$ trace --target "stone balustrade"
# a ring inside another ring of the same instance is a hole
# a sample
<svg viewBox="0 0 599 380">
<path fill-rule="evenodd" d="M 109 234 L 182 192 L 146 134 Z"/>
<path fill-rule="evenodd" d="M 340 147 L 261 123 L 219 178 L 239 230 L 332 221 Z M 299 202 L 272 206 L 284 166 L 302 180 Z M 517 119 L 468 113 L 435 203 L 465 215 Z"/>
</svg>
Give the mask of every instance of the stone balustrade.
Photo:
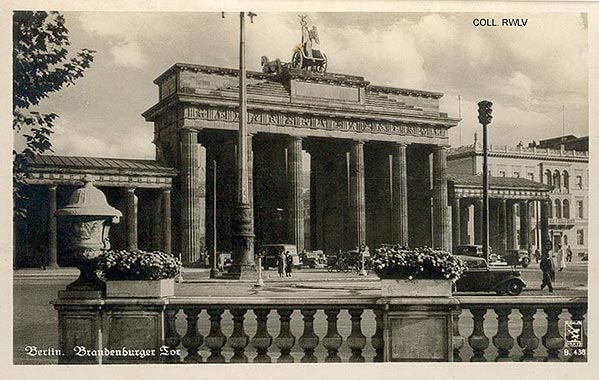
<svg viewBox="0 0 599 380">
<path fill-rule="evenodd" d="M 86 358 L 91 363 L 155 362 L 180 363 L 257 363 L 384 362 L 385 336 L 383 318 L 390 305 L 379 297 L 346 297 L 308 299 L 288 298 L 219 298 L 177 297 L 158 299 L 59 300 L 54 303 L 63 327 L 60 344 L 63 352 L 70 352 L 83 332 L 80 318 L 77 332 L 70 333 L 64 329 L 65 323 L 74 310 L 78 316 L 85 315 L 94 327 L 100 326 L 97 338 L 85 339 L 87 347 L 117 349 L 123 346 L 132 347 L 131 341 L 115 335 L 126 333 L 142 335 L 145 344 L 154 344 L 168 355 L 142 358 Z M 565 332 L 564 321 L 581 321 L 586 332 L 587 299 L 558 297 L 468 297 L 455 297 L 452 333 L 453 361 L 586 361 L 585 356 L 574 356 L 565 352 Z M 66 355 L 62 359 L 62 363 L 87 362 L 78 357 Z M 151 327 L 145 334 L 141 325 L 148 325 L 148 320 L 162 324 Z M 131 324 L 124 323 L 123 315 L 134 317 Z M 419 299 L 423 304 L 434 302 L 429 299 Z M 586 349 L 586 334 L 582 345 Z"/>
</svg>

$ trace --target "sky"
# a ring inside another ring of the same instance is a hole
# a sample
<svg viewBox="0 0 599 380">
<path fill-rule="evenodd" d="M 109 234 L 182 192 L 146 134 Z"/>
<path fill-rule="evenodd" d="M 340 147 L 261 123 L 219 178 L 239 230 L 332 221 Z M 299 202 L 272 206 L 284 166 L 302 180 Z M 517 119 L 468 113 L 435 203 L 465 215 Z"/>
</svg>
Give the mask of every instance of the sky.
<svg viewBox="0 0 599 380">
<path fill-rule="evenodd" d="M 562 134 L 588 135 L 587 15 L 578 13 L 519 13 L 515 14 L 487 13 L 307 13 L 309 22 L 318 26 L 320 46 L 329 59 L 327 71 L 361 76 L 373 84 L 442 92 L 441 109 L 452 117 L 459 117 L 458 95 L 461 100 L 461 124 L 450 130 L 450 144 L 456 146 L 472 143 L 474 132 L 480 129 L 477 119 L 477 102 L 486 98 L 494 103 L 493 122 L 489 127 L 489 141 L 493 144 L 514 144 L 558 136 Z M 53 94 L 41 104 L 43 110 L 55 112 L 60 116 L 52 139 L 55 154 L 154 159 L 153 124 L 145 121 L 140 114 L 157 102 L 158 90 L 153 80 L 176 62 L 236 68 L 238 64 L 239 19 L 237 13 L 226 13 L 224 20 L 219 13 L 191 12 L 62 12 L 65 16 L 73 51 L 84 47 L 97 51 L 93 64 L 76 84 Z M 297 13 L 270 13 L 260 12 L 253 24 L 247 23 L 246 58 L 250 70 L 260 71 L 260 56 L 290 60 L 292 47 L 302 39 Z M 499 20 L 506 17 L 528 18 L 526 27 L 474 27 L 474 18 L 493 18 Z"/>
</svg>

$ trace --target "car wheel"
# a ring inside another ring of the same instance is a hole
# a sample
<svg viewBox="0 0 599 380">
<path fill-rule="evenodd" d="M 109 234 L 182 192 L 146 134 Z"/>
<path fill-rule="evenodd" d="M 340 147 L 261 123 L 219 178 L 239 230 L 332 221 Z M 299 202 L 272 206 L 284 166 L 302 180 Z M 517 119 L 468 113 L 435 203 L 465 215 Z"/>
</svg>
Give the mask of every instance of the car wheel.
<svg viewBox="0 0 599 380">
<path fill-rule="evenodd" d="M 527 268 L 529 264 L 529 260 L 526 258 L 522 259 L 522 260 L 521 264 L 523 268 Z"/>
<path fill-rule="evenodd" d="M 506 286 L 505 290 L 508 295 L 513 296 L 517 296 L 521 293 L 523 288 L 521 283 L 517 281 L 514 280 L 507 283 Z"/>
</svg>

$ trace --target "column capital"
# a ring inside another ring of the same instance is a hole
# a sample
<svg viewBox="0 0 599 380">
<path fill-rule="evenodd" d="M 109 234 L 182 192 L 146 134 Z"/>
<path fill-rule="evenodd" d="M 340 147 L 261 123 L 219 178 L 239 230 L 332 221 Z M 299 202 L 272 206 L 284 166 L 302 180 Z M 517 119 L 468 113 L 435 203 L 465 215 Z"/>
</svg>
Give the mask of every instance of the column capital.
<svg viewBox="0 0 599 380">
<path fill-rule="evenodd" d="M 291 141 L 295 141 L 298 140 L 303 141 L 304 138 L 306 138 L 306 136 L 300 135 L 287 135 L 286 138 Z"/>
<path fill-rule="evenodd" d="M 162 191 L 162 193 L 169 194 L 171 193 L 171 189 L 169 188 L 165 188 L 161 189 Z"/>
<path fill-rule="evenodd" d="M 128 187 L 124 189 L 129 193 L 133 193 L 138 189 L 135 187 Z"/>
<path fill-rule="evenodd" d="M 401 148 L 405 148 L 410 144 L 403 142 L 396 141 L 392 143 L 394 144 L 392 145 L 394 145 Z"/>
<path fill-rule="evenodd" d="M 58 186 L 59 185 L 53 184 L 52 184 L 48 186 L 48 189 L 52 191 L 56 191 Z"/>
<path fill-rule="evenodd" d="M 364 145 L 366 141 L 365 140 L 357 139 L 353 139 L 351 140 L 352 144 L 360 145 Z"/>
</svg>

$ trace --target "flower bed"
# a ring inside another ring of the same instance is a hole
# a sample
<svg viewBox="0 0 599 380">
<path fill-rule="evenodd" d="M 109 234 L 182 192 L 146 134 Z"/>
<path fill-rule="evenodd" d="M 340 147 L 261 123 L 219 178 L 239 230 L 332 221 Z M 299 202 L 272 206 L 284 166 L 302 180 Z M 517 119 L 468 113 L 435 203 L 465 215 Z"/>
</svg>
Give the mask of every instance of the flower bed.
<svg viewBox="0 0 599 380">
<path fill-rule="evenodd" d="M 397 246 L 390 248 L 381 248 L 377 249 L 377 257 L 373 260 L 374 270 L 377 275 L 382 279 L 439 279 L 455 281 L 458 279 L 465 269 L 465 265 L 457 258 L 445 251 L 432 249 L 427 247 L 412 249 Z"/>
<path fill-rule="evenodd" d="M 148 252 L 139 250 L 130 251 L 122 250 L 120 251 L 108 251 L 98 258 L 97 269 L 101 271 L 105 280 L 118 281 L 128 280 L 131 281 L 154 280 L 170 279 L 177 276 L 181 269 L 181 263 L 177 258 L 159 251 Z"/>
</svg>

